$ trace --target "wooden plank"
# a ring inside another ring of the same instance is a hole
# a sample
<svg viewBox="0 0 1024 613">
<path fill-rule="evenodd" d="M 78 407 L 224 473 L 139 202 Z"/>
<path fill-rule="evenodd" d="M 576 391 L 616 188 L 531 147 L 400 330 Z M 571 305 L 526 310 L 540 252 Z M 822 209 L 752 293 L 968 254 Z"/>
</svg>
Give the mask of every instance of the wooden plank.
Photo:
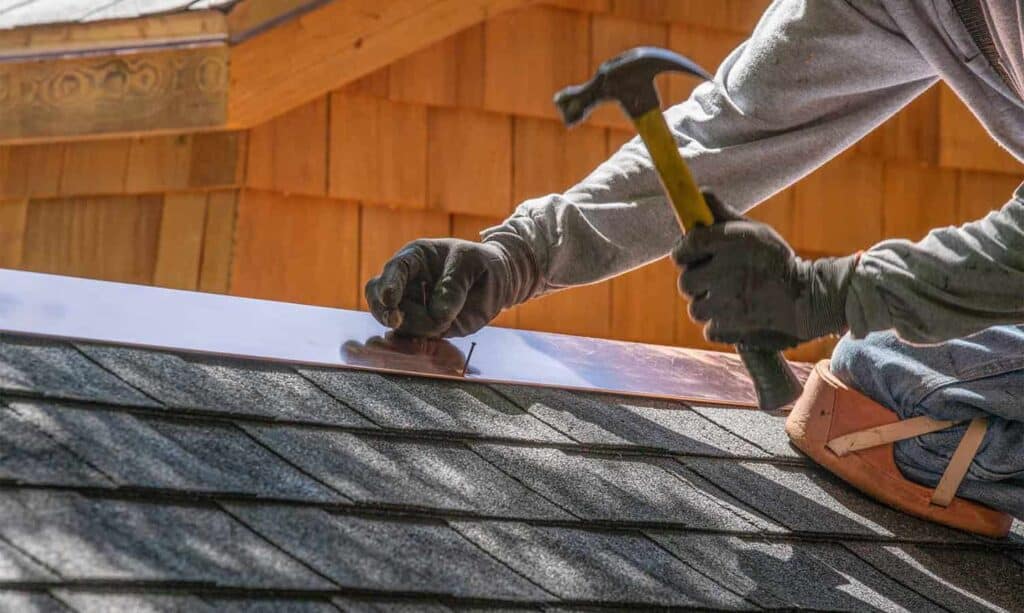
<svg viewBox="0 0 1024 613">
<path fill-rule="evenodd" d="M 484 70 L 484 26 L 476 25 L 447 38 L 423 50 L 401 59 L 390 66 L 389 96 L 396 101 L 442 106 L 459 106 L 467 108 L 481 108 L 483 104 Z"/>
<path fill-rule="evenodd" d="M 16 200 L 0 200 L 0 268 L 19 268 L 21 264 L 28 205 L 26 198 Z"/>
<path fill-rule="evenodd" d="M 329 194 L 334 197 L 365 200 L 417 208 L 425 208 L 427 200 L 427 110 L 423 106 L 398 103 L 378 98 L 332 94 L 331 99 Z"/>
<path fill-rule="evenodd" d="M 532 0 L 394 0 L 384 3 L 377 0 L 347 0 L 343 2 L 332 2 L 240 44 L 232 49 L 231 58 L 232 85 L 229 106 L 229 125 L 242 127 L 254 125 L 313 99 L 499 13 L 529 4 Z"/>
<path fill-rule="evenodd" d="M 227 26 L 233 41 L 242 40 L 261 30 L 293 17 L 302 12 L 309 10 L 322 3 L 324 0 L 243 0 L 231 8 L 227 15 Z"/>
<path fill-rule="evenodd" d="M 771 226 L 788 241 L 792 240 L 794 235 L 795 209 L 794 189 L 790 188 L 774 195 L 756 206 L 746 213 L 751 218 L 766 223 Z"/>
<path fill-rule="evenodd" d="M 117 49 L 122 50 L 174 44 L 181 45 L 225 40 L 227 36 L 227 26 L 223 12 L 204 10 L 152 16 L 130 19 L 108 20 L 100 22 L 54 24 L 0 30 L 0 59 L 65 56 Z"/>
<path fill-rule="evenodd" d="M 607 144 L 604 130 L 587 126 L 580 126 L 568 129 L 558 121 L 524 118 L 515 118 L 514 123 L 514 167 L 513 202 L 518 202 L 552 193 L 560 193 L 575 185 L 604 161 Z"/>
<path fill-rule="evenodd" d="M 664 24 L 648 22 L 608 15 L 595 15 L 591 21 L 591 44 L 589 72 L 593 75 L 602 63 L 624 51 L 639 46 L 649 46 L 666 47 L 668 42 L 668 27 Z M 617 104 L 605 104 L 593 112 L 587 119 L 589 125 L 617 127 L 630 130 L 633 125 Z M 660 87 L 663 92 L 666 88 Z"/>
<path fill-rule="evenodd" d="M 793 247 L 799 251 L 807 251 L 819 254 L 844 255 L 869 247 L 882 238 L 882 161 L 875 159 L 845 153 L 813 173 L 795 186 Z"/>
<path fill-rule="evenodd" d="M 113 140 L 70 142 L 65 145 L 63 167 L 60 179 L 59 195 L 66 196 L 105 194 L 120 194 L 125 192 L 126 178 L 131 141 L 118 139 Z"/>
<path fill-rule="evenodd" d="M 356 304 L 359 252 L 359 211 L 355 203 L 302 196 L 288 196 L 257 190 L 244 190 L 240 197 L 230 291 L 234 295 L 336 307 L 353 308 Z"/>
<path fill-rule="evenodd" d="M 915 240 L 922 238 L 931 229 L 956 224 L 957 214 L 958 177 L 955 171 L 926 167 L 915 164 L 887 162 L 884 169 L 883 218 L 883 235 L 887 238 L 904 238 Z"/>
<path fill-rule="evenodd" d="M 149 192 L 182 189 L 188 188 L 190 167 L 192 152 L 192 137 L 188 135 L 163 135 L 138 138 L 132 140 L 129 149 L 125 182 L 125 190 L 130 193 Z"/>
<path fill-rule="evenodd" d="M 615 278 L 611 282 L 610 336 L 615 339 L 670 345 L 675 341 L 676 319 L 687 316 L 679 307 L 677 284 L 678 270 L 670 258 L 666 257 Z"/>
<path fill-rule="evenodd" d="M 0 63 L 0 141 L 14 141 L 86 135 L 167 130 L 185 130 L 223 125 L 225 121 L 228 71 L 227 65 L 228 51 L 224 45 L 69 59 Z"/>
<path fill-rule="evenodd" d="M 228 293 L 229 287 L 237 208 L 238 192 L 234 190 L 211 192 L 208 197 L 198 289 L 205 292 Z"/>
<path fill-rule="evenodd" d="M 703 27 L 685 24 L 673 24 L 669 29 L 669 48 L 693 60 L 714 75 L 722 61 L 745 40 L 746 35 L 713 30 Z M 677 104 L 687 99 L 694 88 L 701 83 L 701 79 L 685 75 L 669 75 L 665 77 L 667 81 L 665 107 Z"/>
<path fill-rule="evenodd" d="M 361 209 L 361 217 L 359 241 L 359 277 L 358 290 L 359 296 L 358 309 L 367 310 L 363 289 L 369 280 L 380 273 L 386 261 L 392 257 L 396 251 L 409 242 L 419 238 L 435 238 L 448 236 L 450 232 L 450 216 L 443 212 L 388 209 L 380 206 L 364 205 Z"/>
<path fill-rule="evenodd" d="M 451 235 L 456 238 L 461 238 L 465 240 L 480 241 L 480 234 L 484 229 L 502 224 L 503 218 L 453 214 L 451 218 Z M 518 326 L 518 306 L 503 311 L 492 321 L 490 325 L 513 328 Z"/>
<path fill-rule="evenodd" d="M 453 212 L 497 217 L 506 215 L 511 211 L 512 179 L 512 136 L 511 119 L 505 115 L 460 109 L 431 108 L 428 113 L 428 207 Z"/>
<path fill-rule="evenodd" d="M 240 186 L 244 176 L 244 163 L 247 140 L 247 134 L 240 132 L 222 132 L 195 133 L 192 138 L 192 154 L 190 163 L 188 184 L 190 188 L 204 188 Z"/>
<path fill-rule="evenodd" d="M 42 198 L 53 197 L 57 195 L 64 163 L 65 144 L 38 144 L 0 147 L 0 198 L 26 198 L 31 197 Z"/>
<path fill-rule="evenodd" d="M 28 207 L 22 265 L 26 270 L 133 283 L 150 284 L 153 279 L 157 250 L 162 204 L 162 196 L 114 196 L 31 201 Z"/>
<path fill-rule="evenodd" d="M 991 212 L 1001 209 L 1012 197 L 1014 192 L 1024 179 L 1024 173 L 1016 175 L 1009 175 L 998 173 L 963 171 L 959 173 L 959 186 L 957 198 L 956 215 L 958 223 L 964 223 L 982 218 Z"/>
<path fill-rule="evenodd" d="M 388 98 L 390 90 L 391 68 L 389 65 L 354 81 L 346 85 L 338 91 L 347 95 L 355 95 L 368 96 L 382 98 Z"/>
<path fill-rule="evenodd" d="M 532 9 L 506 13 L 492 18 L 485 23 L 485 68 L 484 109 L 554 119 L 558 117 L 556 109 L 551 101 L 554 93 L 566 86 L 584 81 L 590 77 L 589 24 L 587 14 L 547 7 L 537 7 Z"/>
<path fill-rule="evenodd" d="M 589 13 L 596 13 L 598 14 L 610 12 L 612 0 L 544 0 L 543 4 L 551 6 Z"/>
<path fill-rule="evenodd" d="M 611 0 L 613 14 L 640 19 L 687 24 L 748 35 L 772 0 L 714 0 L 710 2 L 706 0 Z"/>
<path fill-rule="evenodd" d="M 933 166 L 938 165 L 939 151 L 939 105 L 940 89 L 935 85 L 913 101 L 906 107 L 856 144 L 854 149 L 860 154 L 876 156 L 888 160 L 896 160 L 908 162 L 917 162 Z"/>
<path fill-rule="evenodd" d="M 191 192 L 185 193 L 168 194 L 164 198 L 153 284 L 164 287 L 177 289 L 194 290 L 198 288 L 199 272 L 202 250 L 204 229 L 207 211 L 207 196 L 205 192 Z"/>
<path fill-rule="evenodd" d="M 1014 173 L 1019 176 L 1024 170 L 1024 165 L 994 141 L 974 115 L 948 86 L 940 85 L 939 90 L 939 164 L 944 167 L 960 169 Z"/>
<path fill-rule="evenodd" d="M 249 150 L 248 161 L 247 185 L 287 193 L 321 196 L 326 195 L 327 183 L 327 157 L 328 105 L 326 97 L 321 97 L 251 130 L 252 145 Z"/>
</svg>

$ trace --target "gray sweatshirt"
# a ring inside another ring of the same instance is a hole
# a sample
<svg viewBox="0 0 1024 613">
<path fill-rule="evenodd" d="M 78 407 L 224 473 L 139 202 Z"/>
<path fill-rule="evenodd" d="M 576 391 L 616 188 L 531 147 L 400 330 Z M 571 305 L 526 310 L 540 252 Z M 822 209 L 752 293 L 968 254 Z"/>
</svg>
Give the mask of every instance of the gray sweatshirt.
<svg viewBox="0 0 1024 613">
<path fill-rule="evenodd" d="M 1024 161 L 1024 102 L 981 52 L 950 0 L 775 0 L 748 40 L 725 58 L 713 81 L 698 86 L 688 100 L 666 111 L 666 118 L 698 183 L 737 210 L 748 210 L 816 169 L 871 131 L 941 78 L 964 100 L 996 141 Z M 918 243 L 901 240 L 884 241 L 863 254 L 855 273 L 846 307 L 852 333 L 859 336 L 871 331 L 894 328 L 907 340 L 926 342 L 961 336 L 998 323 L 1024 322 L 1024 189 L 1001 210 L 961 228 L 940 228 Z M 503 224 L 485 231 L 483 235 L 524 241 L 540 272 L 537 294 L 606 279 L 666 255 L 680 232 L 644 146 L 635 138 L 569 191 L 523 202 Z M 858 207 L 837 192 L 830 207 Z M 1020 37 L 1020 23 L 1012 24 Z"/>
</svg>

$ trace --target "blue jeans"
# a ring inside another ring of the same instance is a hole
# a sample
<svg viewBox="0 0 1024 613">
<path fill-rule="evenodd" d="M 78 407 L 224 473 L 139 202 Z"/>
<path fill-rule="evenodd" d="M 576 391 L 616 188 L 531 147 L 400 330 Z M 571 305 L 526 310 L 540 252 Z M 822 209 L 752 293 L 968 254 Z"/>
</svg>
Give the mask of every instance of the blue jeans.
<svg viewBox="0 0 1024 613">
<path fill-rule="evenodd" d="M 874 333 L 859 341 L 844 336 L 832 354 L 831 369 L 840 380 L 894 411 L 903 419 L 923 415 L 939 419 L 966 420 L 979 416 L 989 417 L 989 428 L 959 492 L 962 497 L 976 500 L 1024 519 L 1024 326 L 996 326 L 974 335 L 936 345 L 918 346 L 907 344 L 890 332 Z M 906 478 L 931 487 L 937 484 L 966 428 L 962 426 L 900 442 L 895 445 L 895 461 Z"/>
</svg>

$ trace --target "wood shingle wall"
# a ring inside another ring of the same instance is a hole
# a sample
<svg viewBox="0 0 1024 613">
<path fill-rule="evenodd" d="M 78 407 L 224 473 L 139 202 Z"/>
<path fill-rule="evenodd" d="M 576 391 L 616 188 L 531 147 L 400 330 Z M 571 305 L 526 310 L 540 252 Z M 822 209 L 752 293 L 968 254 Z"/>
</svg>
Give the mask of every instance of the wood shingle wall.
<svg viewBox="0 0 1024 613">
<path fill-rule="evenodd" d="M 583 126 L 567 132 L 556 118 L 550 95 L 564 85 L 586 79 L 602 60 L 637 44 L 667 45 L 712 68 L 749 33 L 766 3 L 762 0 L 563 0 L 497 16 L 247 132 L 0 147 L 0 266 L 12 267 L 351 308 L 364 308 L 362 286 L 400 245 L 419 236 L 471 237 L 508 215 L 518 201 L 569 188 L 632 135 L 617 108 L 601 109 Z M 1024 176 L 1020 164 L 994 144 L 949 89 L 937 86 L 839 158 L 755 210 L 754 216 L 772 223 L 805 255 L 844 254 L 889 237 L 919 238 L 930 228 L 974 219 L 1002 204 Z M 500 316 L 499 325 L 672 344 L 705 345 L 699 330 L 686 319 L 670 263 L 662 261 L 605 283 L 574 289 L 524 305 Z M 660 83 L 667 103 L 685 99 L 693 81 L 671 78 Z M 827 340 L 799 350 L 796 356 L 810 359 L 828 351 Z"/>
</svg>

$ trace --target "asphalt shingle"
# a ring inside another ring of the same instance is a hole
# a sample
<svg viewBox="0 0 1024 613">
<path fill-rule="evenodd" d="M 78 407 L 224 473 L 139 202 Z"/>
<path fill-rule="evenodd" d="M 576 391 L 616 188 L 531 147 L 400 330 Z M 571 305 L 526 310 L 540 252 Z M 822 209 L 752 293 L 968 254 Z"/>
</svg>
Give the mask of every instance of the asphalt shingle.
<svg viewBox="0 0 1024 613">
<path fill-rule="evenodd" d="M 24 393 L 29 392 L 40 396 L 115 403 L 124 405 L 157 406 L 155 402 L 123 382 L 84 356 L 71 345 L 50 340 L 17 337 L 2 333 L 0 337 L 0 389 Z"/>
<path fill-rule="evenodd" d="M 128 414 L 62 404 L 28 400 L 11 402 L 10 409 L 122 485 L 145 487 L 238 493 L 318 501 L 341 501 L 343 497 L 310 479 L 271 453 L 234 426 L 197 423 L 181 423 L 141 419 Z"/>
<path fill-rule="evenodd" d="M 862 559 L 915 591 L 952 610 L 960 612 L 981 611 L 1024 611 L 1024 568 L 994 551 L 982 551 L 966 548 L 951 549 L 942 547 L 906 545 L 890 545 L 871 543 L 847 543 L 846 547 Z"/>
<path fill-rule="evenodd" d="M 204 599 L 210 606 L 212 611 L 220 613 L 339 613 L 340 609 L 329 600 L 300 600 L 276 598 L 257 599 L 223 598 L 217 598 L 205 597 Z"/>
<path fill-rule="evenodd" d="M 43 612 L 48 613 L 68 611 L 73 611 L 48 594 L 41 592 L 6 590 L 0 590 L 0 611 L 20 612 Z"/>
<path fill-rule="evenodd" d="M 230 512 L 276 545 L 342 586 L 376 590 L 446 594 L 463 597 L 521 600 L 545 600 L 548 595 L 480 550 L 442 523 L 373 519 L 331 514 L 319 509 L 261 505 L 233 505 L 227 507 Z"/>
<path fill-rule="evenodd" d="M 124 594 L 82 591 L 78 590 L 53 590 L 54 596 L 78 613 L 162 613 L 179 612 L 200 613 L 214 613 L 215 609 L 198 597 L 190 595 L 175 595 L 147 593 Z"/>
<path fill-rule="evenodd" d="M 190 356 L 128 348 L 80 344 L 79 349 L 124 380 L 170 407 L 257 416 L 267 418 L 363 427 L 373 427 L 371 423 L 332 398 L 286 365 L 204 356 Z"/>
<path fill-rule="evenodd" d="M 570 440 L 502 397 L 493 390 L 484 385 L 351 371 L 332 369 L 299 369 L 302 373 L 339 399 L 385 428 L 464 433 L 492 437 L 550 442 L 570 442 Z"/>
<path fill-rule="evenodd" d="M 504 471 L 513 475 L 524 484 L 584 519 L 608 521 L 665 522 L 697 528 L 721 530 L 751 530 L 753 526 L 710 493 L 700 490 L 671 459 L 649 459 L 637 457 L 616 458 L 602 455 L 582 455 L 553 449 L 510 447 L 492 444 L 474 444 L 473 448 Z"/>
<path fill-rule="evenodd" d="M 641 535 L 613 534 L 566 528 L 532 526 L 510 522 L 453 522 L 455 529 L 485 550 L 522 574 L 564 599 L 583 601 L 606 601 L 612 603 L 635 603 L 682 606 L 708 606 L 722 608 L 753 608 L 740 597 L 708 578 Z"/>
<path fill-rule="evenodd" d="M 773 457 L 807 461 L 805 457 L 791 445 L 784 429 L 786 416 L 769 412 L 739 409 L 735 408 L 702 406 L 694 405 L 693 411 L 724 429 L 749 442 Z"/>
<path fill-rule="evenodd" d="M 20 551 L 0 540 L 0 582 L 21 582 L 44 581 L 55 579 L 55 575 Z"/>
<path fill-rule="evenodd" d="M 323 589 L 331 586 L 219 510 L 206 506 L 94 499 L 73 493 L 30 490 L 14 490 L 0 494 L 0 536 L 54 570 L 66 579 L 85 580 L 113 579 L 191 581 L 241 587 L 269 587 L 301 589 Z"/>
<path fill-rule="evenodd" d="M 821 469 L 802 466 L 780 466 L 764 463 L 736 462 L 691 458 L 681 460 L 687 467 L 757 511 L 793 531 L 830 536 L 879 536 L 941 542 L 977 542 L 967 534 L 917 519 L 890 509 L 869 499 Z"/>
<path fill-rule="evenodd" d="M 8 407 L 0 405 L 0 479 L 39 484 L 90 486 L 105 487 L 113 484 L 107 477 L 70 452 L 52 437 L 47 435 Z"/>
<path fill-rule="evenodd" d="M 453 610 L 437 602 L 423 601 L 381 601 L 361 600 L 353 598 L 343 598 L 339 597 L 332 600 L 338 608 L 346 613 L 447 613 Z"/>
<path fill-rule="evenodd" d="M 557 519 L 570 519 L 570 515 L 508 477 L 463 445 L 442 443 L 408 442 L 339 432 L 317 431 L 308 428 L 245 426 L 250 433 L 272 449 L 318 479 L 357 501 L 449 509 L 511 517 Z"/>
<path fill-rule="evenodd" d="M 761 607 L 772 608 L 855 611 L 872 610 L 927 610 L 933 608 L 933 604 L 881 574 L 838 545 L 798 542 L 787 543 L 750 540 L 726 536 L 651 532 L 649 536 L 680 558 L 685 560 L 721 584 L 727 585 Z"/>
<path fill-rule="evenodd" d="M 768 454 L 690 410 L 686 404 L 662 401 L 578 392 L 556 389 L 496 384 L 495 388 L 531 413 L 579 442 L 588 444 L 623 445 L 655 448 L 679 453 L 717 456 L 768 457 Z"/>
</svg>

